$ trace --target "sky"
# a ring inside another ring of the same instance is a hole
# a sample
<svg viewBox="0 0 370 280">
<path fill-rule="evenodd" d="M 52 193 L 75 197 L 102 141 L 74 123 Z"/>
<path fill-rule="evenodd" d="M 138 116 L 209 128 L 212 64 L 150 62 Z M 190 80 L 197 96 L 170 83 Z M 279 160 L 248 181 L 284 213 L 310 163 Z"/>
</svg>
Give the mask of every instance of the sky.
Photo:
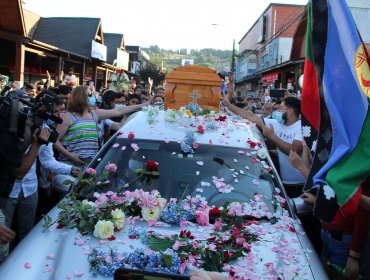
<svg viewBox="0 0 370 280">
<path fill-rule="evenodd" d="M 23 0 L 25 8 L 43 17 L 98 17 L 102 19 L 102 28 L 104 33 L 124 33 L 125 45 L 137 45 L 143 47 L 148 47 L 152 45 L 156 45 L 163 49 L 172 50 L 185 49 L 196 49 L 211 48 L 231 51 L 233 39 L 238 43 L 271 2 L 278 3 L 306 5 L 309 0 L 228 0 L 224 1 L 218 0 L 186 0 L 182 1 L 174 0 L 66 0 Z"/>
</svg>

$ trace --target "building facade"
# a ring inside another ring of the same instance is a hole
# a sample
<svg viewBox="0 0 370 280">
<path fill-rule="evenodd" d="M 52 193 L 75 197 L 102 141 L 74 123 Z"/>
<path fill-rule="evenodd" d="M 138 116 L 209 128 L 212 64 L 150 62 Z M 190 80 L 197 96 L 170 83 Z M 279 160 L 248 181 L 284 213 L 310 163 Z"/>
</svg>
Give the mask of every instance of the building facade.
<svg viewBox="0 0 370 280">
<path fill-rule="evenodd" d="M 302 67 L 302 61 L 290 62 L 290 57 L 294 33 L 304 14 L 305 6 L 299 5 L 278 4 L 272 3 L 265 10 L 258 19 L 239 42 L 239 47 L 236 78 L 236 91 L 244 96 L 249 95 L 257 95 L 260 90 L 267 87 L 276 88 L 284 87 L 294 89 L 295 79 L 298 69 Z"/>
<path fill-rule="evenodd" d="M 103 33 L 102 26 L 100 18 L 59 17 L 51 18 L 44 18 L 23 8 L 20 0 L 0 1 L 0 9 L 2 13 L 2 19 L 0 23 L 0 44 L 1 48 L 0 57 L 0 73 L 9 76 L 16 81 L 32 83 L 46 78 L 47 70 L 51 76 L 53 86 L 62 70 L 65 74 L 71 69 L 77 77 L 79 85 L 89 81 L 94 81 L 96 89 L 104 87 L 109 76 L 118 69 L 129 71 L 129 66 L 134 63 L 129 61 L 129 55 L 125 49 L 123 34 Z M 142 62 L 140 67 L 146 67 L 147 63 Z"/>
<path fill-rule="evenodd" d="M 307 10 L 305 6 L 296 5 L 274 4 L 270 4 L 254 24 L 240 41 L 237 66 L 236 81 L 236 91 L 244 95 L 256 95 L 268 87 L 273 88 L 287 88 L 299 95 L 301 88 L 298 82 L 303 75 L 306 46 Z M 370 2 L 366 2 L 361 0 L 346 0 L 358 29 L 365 44 L 370 51 L 370 31 L 368 23 L 370 19 Z"/>
</svg>

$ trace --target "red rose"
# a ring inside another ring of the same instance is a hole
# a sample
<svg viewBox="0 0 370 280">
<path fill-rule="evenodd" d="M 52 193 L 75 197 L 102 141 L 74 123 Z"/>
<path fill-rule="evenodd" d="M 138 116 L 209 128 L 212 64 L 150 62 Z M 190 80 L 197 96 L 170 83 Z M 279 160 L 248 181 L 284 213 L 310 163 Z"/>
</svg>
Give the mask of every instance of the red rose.
<svg viewBox="0 0 370 280">
<path fill-rule="evenodd" d="M 202 134 L 206 133 L 205 132 L 205 130 L 203 126 L 201 125 L 200 124 L 197 128 L 198 132 Z"/>
<path fill-rule="evenodd" d="M 130 132 L 128 135 L 128 139 L 132 139 L 131 140 L 135 138 L 135 136 L 133 132 Z"/>
<path fill-rule="evenodd" d="M 112 241 L 116 239 L 116 238 L 113 234 L 112 236 L 107 239 L 111 241 Z"/>
<path fill-rule="evenodd" d="M 158 171 L 158 163 L 154 162 L 156 161 L 150 160 L 146 162 L 146 170 L 151 172 L 154 171 Z"/>
<path fill-rule="evenodd" d="M 209 215 L 212 216 L 220 216 L 221 214 L 221 210 L 220 210 L 216 207 L 211 209 L 210 208 Z"/>
<path fill-rule="evenodd" d="M 220 116 L 214 120 L 218 121 L 225 121 L 227 117 L 225 116 Z"/>
</svg>

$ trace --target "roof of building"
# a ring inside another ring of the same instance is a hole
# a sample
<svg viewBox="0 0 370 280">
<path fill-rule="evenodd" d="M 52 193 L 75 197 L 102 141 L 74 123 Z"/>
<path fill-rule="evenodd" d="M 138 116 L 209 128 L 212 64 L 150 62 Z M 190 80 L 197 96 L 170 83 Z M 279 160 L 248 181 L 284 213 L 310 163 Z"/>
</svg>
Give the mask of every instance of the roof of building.
<svg viewBox="0 0 370 280">
<path fill-rule="evenodd" d="M 109 33 L 104 33 L 104 42 L 107 47 L 107 63 L 113 64 L 113 61 L 116 59 L 117 55 L 116 49 L 119 48 L 124 47 L 123 40 L 123 34 Z"/>
<path fill-rule="evenodd" d="M 249 29 L 244 35 L 238 42 L 239 45 L 247 35 L 259 21 L 261 16 L 265 14 L 272 6 L 281 6 L 298 7 L 305 7 L 305 5 L 292 4 L 274 3 L 270 3 L 265 9 L 258 17 L 257 19 Z"/>
<path fill-rule="evenodd" d="M 129 52 L 138 52 L 140 47 L 138 46 L 126 45 L 126 51 Z"/>
<path fill-rule="evenodd" d="M 87 57 L 91 57 L 91 42 L 95 39 L 100 23 L 100 18 L 80 18 L 58 17 L 54 18 L 42 18 L 40 19 L 36 30 L 32 39 L 57 47 L 64 50 L 68 51 Z"/>
<path fill-rule="evenodd" d="M 33 12 L 26 9 L 23 9 L 23 12 L 26 30 L 26 35 L 28 38 L 32 38 L 37 28 L 37 26 L 41 18 L 39 15 Z"/>
</svg>

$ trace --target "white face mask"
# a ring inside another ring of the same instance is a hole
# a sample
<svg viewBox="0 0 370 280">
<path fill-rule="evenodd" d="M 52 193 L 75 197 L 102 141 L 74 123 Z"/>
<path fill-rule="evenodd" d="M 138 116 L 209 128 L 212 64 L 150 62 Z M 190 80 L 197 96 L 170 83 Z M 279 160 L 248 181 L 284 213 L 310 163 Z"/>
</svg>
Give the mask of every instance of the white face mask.
<svg viewBox="0 0 370 280">
<path fill-rule="evenodd" d="M 118 109 L 126 106 L 127 105 L 119 104 L 115 104 L 115 109 Z"/>
</svg>

